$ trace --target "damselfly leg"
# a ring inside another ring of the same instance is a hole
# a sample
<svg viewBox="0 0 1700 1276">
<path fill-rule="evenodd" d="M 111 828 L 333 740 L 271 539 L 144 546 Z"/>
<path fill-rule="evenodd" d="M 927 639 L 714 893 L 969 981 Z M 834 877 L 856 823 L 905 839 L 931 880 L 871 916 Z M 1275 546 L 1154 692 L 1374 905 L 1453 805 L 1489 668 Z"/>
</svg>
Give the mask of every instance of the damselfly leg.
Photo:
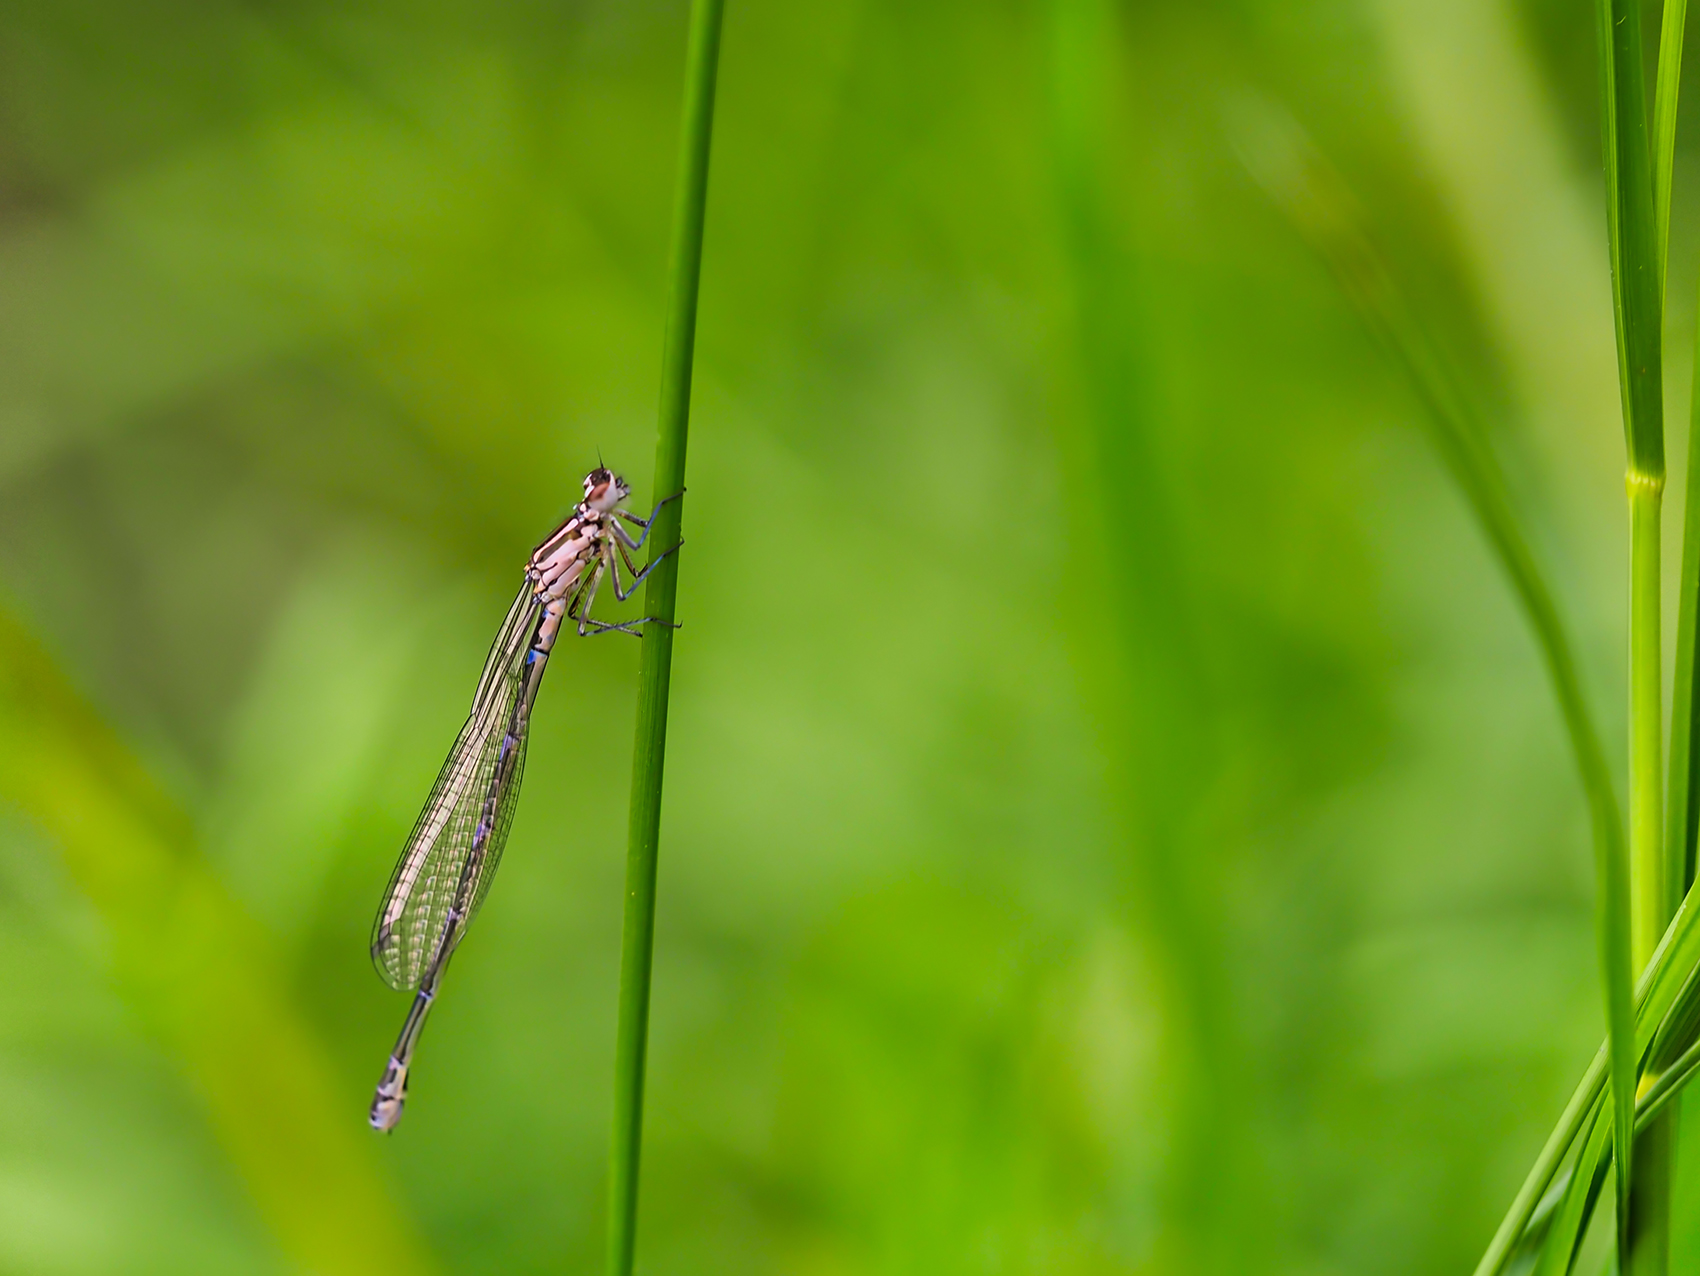
<svg viewBox="0 0 1700 1276">
<path fill-rule="evenodd" d="M 567 617 L 576 619 L 578 634 L 583 637 L 612 632 L 623 632 L 641 638 L 641 630 L 633 627 L 644 623 L 650 618 L 641 618 L 633 621 L 616 623 L 597 620 L 589 616 L 589 610 L 593 603 L 605 569 L 600 557 L 586 587 L 575 599 L 576 613 L 573 606 L 569 606 Z"/>
<path fill-rule="evenodd" d="M 680 548 L 682 541 L 659 555 L 640 572 L 635 574 L 629 586 L 621 586 L 616 553 L 624 557 L 623 530 L 613 523 L 610 530 L 613 534 L 605 544 L 593 570 L 576 591 L 567 609 L 566 617 L 577 620 L 579 636 L 591 636 L 602 633 L 621 632 L 642 638 L 641 626 L 645 624 L 660 624 L 677 629 L 680 625 L 653 617 L 643 617 L 623 622 L 603 622 L 588 615 L 605 572 L 611 578 L 614 593 L 619 601 L 626 601 L 640 583 L 660 562 Z M 627 556 L 627 570 L 635 570 Z"/>
<path fill-rule="evenodd" d="M 593 602 L 605 569 L 604 563 L 600 557 L 593 572 L 568 606 L 566 614 L 569 619 L 576 619 L 578 636 L 585 637 L 614 632 L 626 633 L 639 638 L 643 637 L 639 626 L 645 623 L 663 623 L 654 618 L 644 617 L 625 622 L 605 622 L 590 617 L 588 613 Z"/>
<path fill-rule="evenodd" d="M 662 561 L 682 547 L 683 539 L 657 556 L 640 571 L 633 563 L 625 544 L 616 539 L 615 548 L 620 558 L 624 560 L 627 570 L 633 575 L 628 585 L 622 586 L 613 554 L 609 555 L 609 568 L 615 595 L 618 601 L 626 601 L 636 589 Z"/>
<path fill-rule="evenodd" d="M 615 530 L 632 549 L 640 549 L 646 540 L 656 516 L 665 505 L 682 497 L 685 493 L 685 488 L 680 491 L 662 499 L 656 505 L 647 519 L 641 518 L 622 509 L 615 511 L 617 517 L 643 529 L 643 534 L 633 542 L 627 533 L 616 523 Z"/>
</svg>

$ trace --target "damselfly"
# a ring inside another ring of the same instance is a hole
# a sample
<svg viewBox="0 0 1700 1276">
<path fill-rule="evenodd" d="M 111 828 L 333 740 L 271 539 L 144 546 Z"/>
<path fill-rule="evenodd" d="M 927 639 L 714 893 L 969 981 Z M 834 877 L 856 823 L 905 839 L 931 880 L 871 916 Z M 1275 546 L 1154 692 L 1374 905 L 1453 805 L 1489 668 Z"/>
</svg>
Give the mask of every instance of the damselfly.
<svg viewBox="0 0 1700 1276">
<path fill-rule="evenodd" d="M 622 479 L 599 466 L 584 479 L 584 497 L 564 523 L 537 547 L 526 565 L 525 580 L 493 643 L 474 696 L 471 711 L 435 783 L 390 880 L 372 928 L 371 953 L 378 972 L 392 988 L 417 992 L 371 1104 L 369 1120 L 374 1129 L 391 1130 L 401 1118 L 412 1056 L 446 966 L 486 896 L 508 834 L 520 786 L 530 715 L 550 652 L 564 622 L 575 621 L 580 637 L 618 631 L 640 636 L 645 623 L 666 623 L 651 617 L 616 623 L 591 619 L 590 610 L 605 574 L 622 601 L 677 544 L 638 570 L 630 555 L 642 548 L 664 499 L 645 520 L 620 508 L 631 490 Z M 631 580 L 623 585 L 618 568 L 622 560 Z M 625 522 L 641 530 L 635 539 Z"/>
</svg>

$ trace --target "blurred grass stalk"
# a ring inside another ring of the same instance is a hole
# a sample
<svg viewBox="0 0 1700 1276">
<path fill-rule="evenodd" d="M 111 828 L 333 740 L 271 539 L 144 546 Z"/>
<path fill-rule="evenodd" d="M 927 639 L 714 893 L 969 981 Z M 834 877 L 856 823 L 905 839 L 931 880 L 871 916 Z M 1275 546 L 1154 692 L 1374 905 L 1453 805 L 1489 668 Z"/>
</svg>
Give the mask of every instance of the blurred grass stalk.
<svg viewBox="0 0 1700 1276">
<path fill-rule="evenodd" d="M 291 1004 L 265 937 L 195 852 L 189 820 L 161 794 L 146 772 L 16 622 L 0 612 L 0 798 L 14 803 L 58 845 L 72 879 L 96 910 L 112 939 L 112 966 L 119 991 L 183 1069 L 206 1108 L 211 1125 L 285 1254 L 303 1271 L 351 1276 L 430 1271 L 425 1251 L 382 1180 L 355 1109 L 347 1106 L 317 1036 Z M 88 1103 L 103 1107 L 105 1096 L 90 1093 Z"/>
<path fill-rule="evenodd" d="M 1354 308 L 1403 370 L 1420 401 L 1443 460 L 1460 486 L 1523 606 L 1547 667 L 1590 808 L 1596 876 L 1596 926 L 1608 1021 L 1608 1044 L 1579 1087 L 1475 1271 L 1477 1276 L 1501 1272 L 1516 1250 L 1532 1215 L 1586 1122 L 1610 1121 L 1594 1132 L 1609 1149 L 1608 1131 L 1628 1144 L 1633 1117 L 1637 1051 L 1631 959 L 1629 862 L 1608 757 L 1583 693 L 1574 651 L 1553 597 L 1514 512 L 1504 478 L 1470 396 L 1461 390 L 1386 266 L 1346 186 L 1293 120 L 1268 101 L 1248 97 L 1227 104 L 1228 125 L 1247 169 L 1333 271 Z M 1582 1226 L 1592 1205 L 1591 1193 L 1567 1192 L 1563 1203 Z M 1608 1104 L 1622 1118 L 1599 1116 L 1608 1073 L 1612 1097 Z"/>
<path fill-rule="evenodd" d="M 674 554 L 655 567 L 646 586 L 645 614 L 664 622 L 646 630 L 640 667 L 622 943 L 610 1168 L 607 1258 L 608 1276 L 629 1276 L 634 1263 L 644 1083 L 652 967 L 657 860 L 678 562 Z M 657 499 L 683 490 L 711 134 L 724 0 L 693 0 L 690 12 L 677 192 L 671 242 L 668 309 L 662 366 L 657 450 L 652 493 Z M 662 507 L 650 535 L 654 554 L 679 541 L 683 500 Z"/>
<path fill-rule="evenodd" d="M 1128 165 L 1128 139 L 1118 134 L 1132 80 L 1121 7 L 1107 0 L 1051 0 L 1048 16 L 1047 91 L 1055 202 L 1061 236 L 1077 411 L 1060 414 L 1059 441 L 1070 478 L 1070 563 L 1092 601 L 1076 637 L 1108 768 L 1107 796 L 1122 849 L 1118 908 L 1135 920 L 1159 991 L 1166 1132 L 1161 1174 L 1165 1209 L 1152 1247 L 1158 1269 L 1243 1272 L 1259 1261 L 1248 1240 L 1264 1230 L 1259 1214 L 1274 1191 L 1262 1185 L 1263 1168 L 1248 1150 L 1242 1046 L 1224 1008 L 1231 1005 L 1217 883 L 1205 876 L 1211 811 L 1220 769 L 1221 710 L 1204 669 L 1188 578 L 1189 538 L 1178 517 L 1159 442 L 1148 355 L 1155 338 L 1131 227 L 1138 208 L 1115 181 Z"/>
</svg>

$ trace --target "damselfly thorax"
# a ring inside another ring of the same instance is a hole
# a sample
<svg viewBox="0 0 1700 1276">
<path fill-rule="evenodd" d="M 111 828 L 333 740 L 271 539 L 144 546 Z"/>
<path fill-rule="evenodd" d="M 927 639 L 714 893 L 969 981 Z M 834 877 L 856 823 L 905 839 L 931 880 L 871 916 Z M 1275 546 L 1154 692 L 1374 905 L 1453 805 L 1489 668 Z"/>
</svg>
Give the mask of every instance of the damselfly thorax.
<svg viewBox="0 0 1700 1276">
<path fill-rule="evenodd" d="M 374 922 L 371 944 L 373 962 L 387 984 L 416 995 L 374 1097 L 369 1120 L 376 1129 L 391 1130 L 401 1118 L 412 1055 L 447 963 L 486 896 L 507 837 L 520 787 L 530 716 L 548 658 L 563 625 L 573 621 L 580 637 L 618 631 L 641 637 L 643 624 L 670 623 L 651 616 L 618 623 L 591 618 L 590 611 L 605 576 L 621 601 L 678 545 L 672 546 L 639 570 L 630 556 L 643 548 L 663 499 L 646 520 L 621 508 L 631 489 L 617 476 L 600 466 L 584 478 L 584 498 L 562 525 L 539 545 L 525 566 L 525 580 L 492 645 L 468 715 L 396 866 Z M 621 563 L 630 580 L 621 582 Z"/>
</svg>

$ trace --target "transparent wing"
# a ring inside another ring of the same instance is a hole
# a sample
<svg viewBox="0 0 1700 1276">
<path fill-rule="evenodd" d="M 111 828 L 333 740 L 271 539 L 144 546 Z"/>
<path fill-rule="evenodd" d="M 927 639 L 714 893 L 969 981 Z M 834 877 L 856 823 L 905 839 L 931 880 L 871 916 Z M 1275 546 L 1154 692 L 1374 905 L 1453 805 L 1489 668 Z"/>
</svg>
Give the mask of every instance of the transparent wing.
<svg viewBox="0 0 1700 1276">
<path fill-rule="evenodd" d="M 520 789 L 528 737 L 529 714 L 522 712 L 513 743 L 514 755 L 505 775 L 501 778 L 488 845 L 468 887 L 470 902 L 466 917 L 467 926 L 482 906 L 498 867 L 512 821 Z M 502 765 L 498 759 L 494 765 L 499 769 Z"/>
<path fill-rule="evenodd" d="M 528 714 L 513 712 L 525 686 L 525 658 L 539 610 L 528 580 L 512 605 L 487 658 L 470 714 L 440 772 L 390 880 L 372 927 L 371 951 L 374 964 L 384 981 L 398 990 L 416 989 L 437 949 L 475 844 L 479 852 L 467 893 L 473 904 L 458 927 L 462 932 L 486 894 L 510 826 L 522 770 Z M 479 828 L 490 800 L 495 799 L 491 826 L 480 839 Z M 505 759 L 502 752 L 511 727 L 515 731 Z M 499 791 L 491 792 L 500 777 Z"/>
</svg>

